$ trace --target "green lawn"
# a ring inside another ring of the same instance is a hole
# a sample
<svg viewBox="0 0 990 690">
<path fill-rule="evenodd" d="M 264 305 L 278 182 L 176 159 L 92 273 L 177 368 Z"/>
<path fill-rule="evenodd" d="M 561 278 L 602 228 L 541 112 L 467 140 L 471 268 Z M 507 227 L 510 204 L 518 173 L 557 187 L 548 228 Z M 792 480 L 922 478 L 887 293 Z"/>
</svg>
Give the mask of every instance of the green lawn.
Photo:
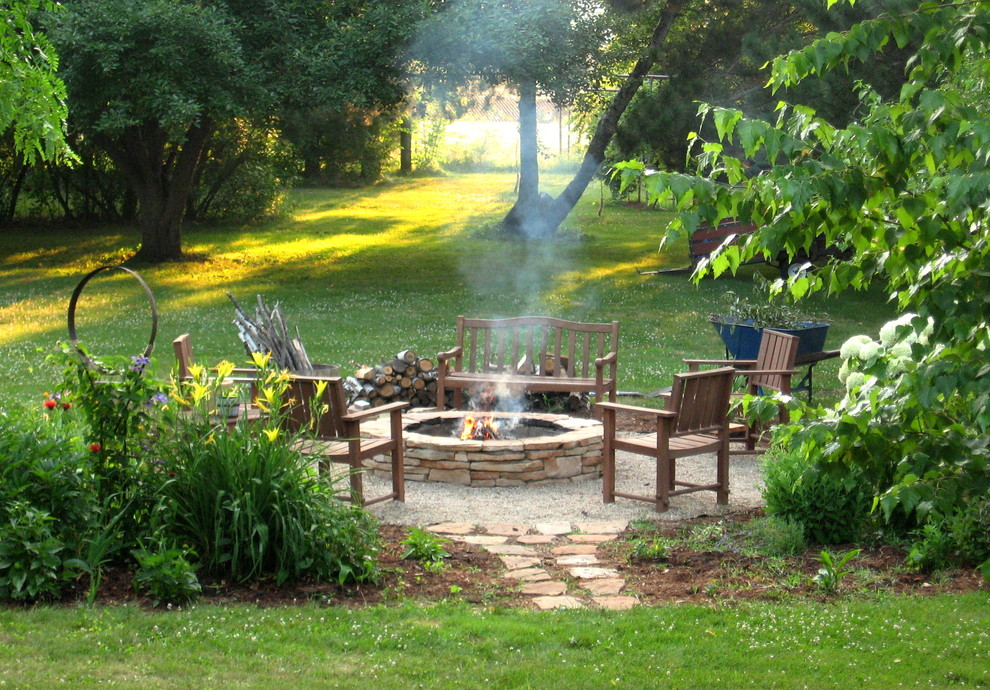
<svg viewBox="0 0 990 690">
<path fill-rule="evenodd" d="M 297 326 L 314 360 L 349 368 L 352 362 L 373 363 L 406 347 L 431 356 L 451 345 L 456 314 L 489 317 L 538 314 L 593 321 L 620 320 L 620 389 L 648 391 L 668 384 L 684 356 L 720 356 L 721 346 L 707 318 L 725 291 L 749 292 L 753 267 L 739 277 L 691 285 L 685 275 L 639 276 L 635 270 L 684 265 L 686 246 L 677 244 L 659 255 L 656 248 L 667 214 L 607 203 L 599 216 L 599 188 L 594 184 L 567 223 L 560 241 L 529 244 L 499 239 L 491 228 L 512 202 L 514 175 L 479 174 L 399 181 L 361 190 L 304 189 L 293 193 L 291 214 L 285 219 L 262 224 L 217 228 L 187 228 L 183 247 L 195 258 L 174 264 L 135 267 L 154 289 L 160 315 L 156 354 L 165 369 L 172 365 L 170 341 L 182 332 L 191 332 L 198 360 L 211 364 L 223 358 L 244 360 L 226 291 L 249 305 L 258 294 L 281 303 L 292 325 Z M 37 352 L 67 338 L 66 311 L 72 289 L 87 271 L 126 256 L 138 240 L 130 228 L 67 229 L 47 226 L 5 230 L 0 248 L 0 345 L 5 365 L 0 373 L 0 401 L 37 397 L 56 380 Z M 96 355 L 140 353 L 147 344 L 150 322 L 138 284 L 122 274 L 102 274 L 88 285 L 78 308 L 79 335 Z M 836 347 L 851 334 L 876 331 L 892 312 L 879 292 L 813 300 L 810 310 L 834 322 L 828 345 Z M 820 367 L 823 387 L 834 386 L 834 362 Z M 549 191 L 566 183 L 566 176 L 544 176 Z"/>
<path fill-rule="evenodd" d="M 595 611 L 536 612 L 468 607 L 456 603 L 430 607 L 412 605 L 355 609 L 307 605 L 296 608 L 196 607 L 184 611 L 154 612 L 133 608 L 0 610 L 0 685 L 13 687 L 96 686 L 203 688 L 238 687 L 344 688 L 477 687 L 516 688 L 713 688 L 886 688 L 898 686 L 987 686 L 990 682 L 990 612 L 986 593 L 957 596 L 853 598 L 827 602 L 722 605 L 709 607 L 689 605 L 615 612 Z"/>
</svg>

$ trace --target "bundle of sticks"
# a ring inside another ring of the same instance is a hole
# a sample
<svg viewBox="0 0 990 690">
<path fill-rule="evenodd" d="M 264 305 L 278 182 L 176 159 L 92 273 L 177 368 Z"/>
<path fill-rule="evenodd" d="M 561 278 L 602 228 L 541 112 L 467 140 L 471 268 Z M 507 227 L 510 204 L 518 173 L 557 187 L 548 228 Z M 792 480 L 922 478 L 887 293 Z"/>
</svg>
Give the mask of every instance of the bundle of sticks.
<svg viewBox="0 0 990 690">
<path fill-rule="evenodd" d="M 280 367 L 295 373 L 311 373 L 314 368 L 299 336 L 298 327 L 294 336 L 290 333 L 280 306 L 277 302 L 270 309 L 259 294 L 253 319 L 230 292 L 226 293 L 234 306 L 236 314 L 234 323 L 249 356 L 254 353 L 271 353 L 273 363 Z"/>
</svg>

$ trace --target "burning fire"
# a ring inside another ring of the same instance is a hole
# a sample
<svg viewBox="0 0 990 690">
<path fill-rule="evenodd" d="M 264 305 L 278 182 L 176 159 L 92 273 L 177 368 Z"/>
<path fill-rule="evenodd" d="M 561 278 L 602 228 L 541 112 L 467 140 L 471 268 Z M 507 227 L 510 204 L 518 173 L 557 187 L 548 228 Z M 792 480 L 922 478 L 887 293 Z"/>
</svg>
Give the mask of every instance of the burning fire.
<svg viewBox="0 0 990 690">
<path fill-rule="evenodd" d="M 499 426 L 498 422 L 494 417 L 477 415 L 471 413 L 464 418 L 464 423 L 462 431 L 460 435 L 460 440 L 486 440 L 499 439 Z"/>
</svg>

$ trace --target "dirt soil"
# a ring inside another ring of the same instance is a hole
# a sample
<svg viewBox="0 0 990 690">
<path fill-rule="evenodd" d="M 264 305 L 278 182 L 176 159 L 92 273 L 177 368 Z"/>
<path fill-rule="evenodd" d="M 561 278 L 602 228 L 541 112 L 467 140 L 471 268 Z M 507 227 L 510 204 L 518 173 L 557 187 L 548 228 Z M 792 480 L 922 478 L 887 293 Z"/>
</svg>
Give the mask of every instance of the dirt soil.
<svg viewBox="0 0 990 690">
<path fill-rule="evenodd" d="M 599 567 L 614 568 L 627 583 L 621 594 L 635 597 L 641 605 L 691 602 L 698 603 L 805 598 L 822 599 L 828 598 L 811 579 L 821 566 L 815 559 L 820 550 L 809 550 L 805 555 L 771 559 L 742 553 L 729 542 L 716 551 L 691 548 L 682 538 L 663 561 L 639 560 L 632 556 L 634 540 L 683 537 L 688 528 L 730 522 L 743 524 L 762 513 L 758 510 L 730 517 L 704 518 L 682 522 L 638 525 L 598 549 Z M 400 543 L 408 534 L 406 526 L 381 525 L 383 548 L 379 558 L 383 577 L 378 584 L 344 585 L 311 582 L 279 587 L 267 582 L 248 587 L 206 580 L 201 604 L 245 603 L 268 607 L 313 602 L 354 607 L 410 600 L 427 603 L 456 598 L 475 605 L 534 608 L 534 597 L 520 593 L 520 581 L 504 577 L 506 569 L 498 556 L 486 552 L 483 547 L 454 541 L 443 544 L 449 555 L 442 570 L 427 570 L 420 562 L 401 558 L 406 548 Z M 930 575 L 903 568 L 904 551 L 891 547 L 863 550 L 840 585 L 839 594 L 877 592 L 927 595 L 947 592 L 990 591 L 990 585 L 974 570 L 956 570 Z M 105 575 L 97 600 L 101 605 L 137 604 L 151 608 L 153 602 L 134 593 L 129 572 L 113 568 Z M 568 582 L 568 593 L 581 593 L 564 569 L 555 566 L 544 556 L 544 565 L 554 579 Z M 66 598 L 66 604 L 84 597 L 84 582 Z M 833 547 L 837 553 L 854 547 Z"/>
</svg>

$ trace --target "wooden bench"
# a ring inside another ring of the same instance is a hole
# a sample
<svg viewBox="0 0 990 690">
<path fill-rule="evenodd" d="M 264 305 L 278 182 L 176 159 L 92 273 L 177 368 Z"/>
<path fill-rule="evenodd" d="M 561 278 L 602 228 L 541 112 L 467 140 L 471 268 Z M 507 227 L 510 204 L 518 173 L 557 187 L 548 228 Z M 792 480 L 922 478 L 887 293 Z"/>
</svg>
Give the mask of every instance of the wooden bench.
<svg viewBox="0 0 990 690">
<path fill-rule="evenodd" d="M 583 323 L 547 317 L 520 317 L 504 319 L 475 319 L 458 316 L 455 347 L 438 355 L 437 410 L 445 410 L 447 389 L 453 390 L 453 407 L 461 408 L 463 390 L 505 386 L 523 392 L 551 392 L 594 393 L 596 402 L 616 399 L 618 323 Z"/>
</svg>

